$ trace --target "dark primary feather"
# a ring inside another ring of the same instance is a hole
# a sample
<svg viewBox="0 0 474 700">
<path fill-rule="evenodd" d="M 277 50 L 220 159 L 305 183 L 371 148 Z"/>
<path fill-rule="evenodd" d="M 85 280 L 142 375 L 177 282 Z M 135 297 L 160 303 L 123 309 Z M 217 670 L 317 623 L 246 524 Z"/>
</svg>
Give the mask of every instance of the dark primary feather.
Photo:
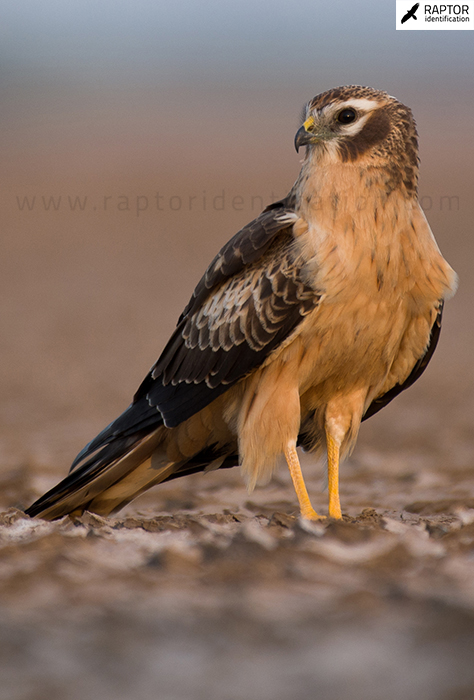
<svg viewBox="0 0 474 700">
<path fill-rule="evenodd" d="M 196 310 L 194 305 L 180 323 L 151 374 L 151 378 L 143 388 L 149 403 L 158 407 L 168 427 L 173 427 L 203 408 L 254 369 L 262 364 L 266 357 L 286 339 L 308 313 L 317 305 L 320 296 L 302 281 L 300 272 L 292 256 L 291 237 L 289 233 L 280 237 L 261 259 L 220 285 Z"/>
<path fill-rule="evenodd" d="M 265 357 L 294 327 L 313 304 L 315 296 L 311 288 L 303 287 L 301 281 L 287 269 L 291 262 L 287 253 L 287 266 L 273 284 L 278 285 L 274 293 L 268 276 L 258 275 L 260 260 L 276 242 L 275 255 L 285 256 L 284 248 L 291 238 L 291 224 L 281 219 L 286 215 L 294 215 L 292 197 L 288 197 L 271 205 L 227 242 L 211 263 L 196 287 L 190 301 L 178 320 L 177 327 L 160 357 L 138 389 L 130 406 L 79 453 L 73 463 L 72 469 L 85 458 L 117 437 L 126 437 L 142 430 L 150 431 L 163 424 L 163 416 L 167 417 L 166 408 L 173 413 L 171 425 L 176 425 L 209 403 L 261 362 Z M 256 272 L 251 281 L 259 288 L 257 296 L 263 307 L 250 314 L 251 323 L 241 329 L 236 309 L 226 320 L 208 300 L 217 289 L 221 286 L 220 298 L 239 284 L 250 284 L 246 279 L 248 268 L 253 265 Z M 259 344 L 253 349 L 245 347 L 249 341 Z M 246 351 L 249 358 L 247 362 L 241 360 Z M 274 267 L 278 267 L 279 259 L 274 258 Z M 162 411 L 160 400 L 167 405 Z M 207 313 L 202 311 L 207 301 Z"/>
<path fill-rule="evenodd" d="M 230 240 L 211 263 L 180 318 L 176 329 L 159 359 L 135 395 L 134 402 L 139 401 L 145 397 L 149 405 L 158 409 L 167 427 L 174 427 L 206 406 L 257 367 L 290 335 L 302 320 L 318 304 L 319 296 L 314 289 L 303 282 L 300 267 L 303 263 L 298 260 L 294 251 L 291 229 L 295 215 L 287 199 L 271 206 Z"/>
<path fill-rule="evenodd" d="M 162 416 L 155 407 L 151 407 L 145 397 L 134 402 L 116 419 L 104 429 L 78 453 L 71 466 L 70 471 L 74 470 L 78 464 L 98 450 L 117 438 L 131 437 L 138 433 L 146 434 L 163 424 Z"/>
<path fill-rule="evenodd" d="M 294 311 L 295 293 L 300 290 L 301 284 L 284 275 L 275 284 L 287 284 L 287 289 L 277 288 L 273 307 L 283 306 L 278 321 L 270 328 L 261 315 L 253 314 L 250 328 L 242 329 L 234 316 L 231 323 L 212 315 L 211 308 L 197 334 L 197 323 L 202 306 L 216 288 L 235 277 L 238 282 L 230 281 L 228 288 L 244 280 L 248 266 L 258 262 L 279 235 L 284 234 L 286 243 L 291 235 L 291 224 L 283 218 L 294 213 L 294 199 L 291 193 L 286 198 L 270 205 L 254 220 L 248 224 L 226 243 L 216 256 L 197 285 L 189 302 L 180 317 L 176 329 L 160 357 L 138 389 L 130 407 L 81 450 L 72 464 L 71 471 L 84 459 L 118 436 L 127 436 L 143 429 L 152 430 L 163 423 L 163 415 L 171 421 L 167 425 L 177 425 L 198 410 L 202 408 L 263 361 L 265 354 L 278 344 L 303 316 L 298 315 L 285 318 L 285 312 Z M 249 352 L 249 362 L 241 364 L 241 353 L 228 353 L 234 343 L 236 347 L 253 338 L 260 339 L 261 345 L 256 352 Z M 260 286 L 259 298 L 263 302 L 273 294 L 268 276 L 256 281 Z M 168 384 L 172 382 L 160 397 L 174 416 L 162 413 L 158 398 L 161 384 Z M 312 291 L 308 288 L 301 291 L 303 304 L 310 311 Z M 178 362 L 182 362 L 180 373 L 175 372 Z M 163 376 L 161 368 L 167 368 L 168 376 Z M 203 354 L 192 352 L 201 347 Z M 249 368 L 241 371 L 247 363 Z M 211 322 L 217 328 L 211 329 Z"/>
<path fill-rule="evenodd" d="M 159 359 L 139 388 L 130 406 L 83 449 L 74 460 L 69 476 L 27 510 L 27 514 L 34 516 L 60 501 L 69 493 L 86 491 L 91 500 L 97 489 L 89 492 L 86 485 L 91 482 L 103 484 L 104 480 L 113 478 L 107 472 L 114 472 L 117 481 L 123 476 L 115 465 L 166 421 L 168 427 L 176 426 L 206 406 L 264 361 L 268 355 L 284 341 L 318 302 L 319 297 L 312 288 L 303 283 L 293 251 L 291 229 L 295 215 L 292 195 L 271 205 L 233 237 L 219 252 L 196 287 L 191 299 L 180 318 L 176 329 Z M 237 456 L 232 454 L 222 455 L 209 448 L 209 453 L 197 455 L 179 467 L 171 478 L 203 469 L 211 461 L 222 456 L 224 468 L 237 463 Z"/>
<path fill-rule="evenodd" d="M 127 438 L 117 437 L 103 447 L 89 459 L 78 466 L 72 471 L 58 484 L 40 498 L 24 512 L 31 517 L 46 514 L 48 518 L 53 519 L 71 513 L 77 509 L 81 511 L 86 510 L 88 506 L 95 497 L 119 481 L 150 456 L 157 445 L 157 438 L 156 433 L 146 434 L 142 432 Z"/>
</svg>

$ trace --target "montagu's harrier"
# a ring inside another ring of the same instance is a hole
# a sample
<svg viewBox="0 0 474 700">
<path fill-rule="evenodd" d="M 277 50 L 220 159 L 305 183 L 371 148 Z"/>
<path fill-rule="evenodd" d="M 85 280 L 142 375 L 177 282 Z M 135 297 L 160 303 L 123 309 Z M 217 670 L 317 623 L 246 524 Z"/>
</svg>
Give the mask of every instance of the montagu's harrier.
<svg viewBox="0 0 474 700">
<path fill-rule="evenodd" d="M 321 518 L 312 508 L 299 465 L 297 445 L 311 452 L 327 446 L 330 517 L 341 518 L 338 481 L 339 461 L 354 446 L 361 421 L 373 415 L 421 376 L 433 353 L 439 337 L 443 301 L 455 291 L 456 275 L 440 253 L 417 199 L 418 153 L 416 128 L 410 109 L 383 91 L 352 85 L 319 94 L 307 104 L 304 121 L 295 138 L 296 148 L 307 146 L 301 171 L 288 197 L 267 207 L 257 218 L 242 229 L 217 254 L 196 287 L 166 347 L 138 389 L 130 406 L 79 453 L 68 476 L 26 510 L 29 515 L 51 519 L 86 510 L 105 515 L 113 513 L 155 484 L 196 472 L 239 465 L 250 488 L 270 476 L 279 455 L 286 456 L 303 518 Z"/>
</svg>

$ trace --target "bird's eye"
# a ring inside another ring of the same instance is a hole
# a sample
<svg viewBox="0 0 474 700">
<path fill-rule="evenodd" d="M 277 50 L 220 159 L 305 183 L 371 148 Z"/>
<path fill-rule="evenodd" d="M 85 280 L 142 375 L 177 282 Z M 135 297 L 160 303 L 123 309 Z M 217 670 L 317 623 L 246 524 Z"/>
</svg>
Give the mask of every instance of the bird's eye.
<svg viewBox="0 0 474 700">
<path fill-rule="evenodd" d="M 342 110 L 337 114 L 336 119 L 338 122 L 345 125 L 354 122 L 357 116 L 355 110 L 351 108 L 347 108 Z"/>
</svg>

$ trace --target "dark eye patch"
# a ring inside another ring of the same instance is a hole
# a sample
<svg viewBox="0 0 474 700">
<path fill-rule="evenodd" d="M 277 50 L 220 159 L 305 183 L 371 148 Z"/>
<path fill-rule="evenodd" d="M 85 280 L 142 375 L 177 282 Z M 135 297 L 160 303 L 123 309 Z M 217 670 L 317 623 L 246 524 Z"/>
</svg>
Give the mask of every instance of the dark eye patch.
<svg viewBox="0 0 474 700">
<path fill-rule="evenodd" d="M 340 139 L 339 148 L 343 162 L 351 161 L 355 160 L 369 149 L 380 143 L 389 136 L 391 127 L 389 115 L 387 110 L 375 110 L 368 118 L 360 132 L 352 136 L 346 137 Z"/>
</svg>

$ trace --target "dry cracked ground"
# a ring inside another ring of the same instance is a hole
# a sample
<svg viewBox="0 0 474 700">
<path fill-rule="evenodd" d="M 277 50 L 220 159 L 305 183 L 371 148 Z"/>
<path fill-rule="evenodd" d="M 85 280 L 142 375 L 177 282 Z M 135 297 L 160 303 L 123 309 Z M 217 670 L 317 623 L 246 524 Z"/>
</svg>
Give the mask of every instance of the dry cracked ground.
<svg viewBox="0 0 474 700">
<path fill-rule="evenodd" d="M 0 631 L 2 678 L 0 697 L 10 700 L 74 700 L 86 697 L 180 700 L 189 698 L 282 700 L 302 695 L 317 698 L 452 700 L 473 700 L 474 691 L 474 474 L 388 470 L 382 479 L 379 470 L 352 465 L 347 468 L 343 488 L 347 514 L 342 521 L 302 522 L 297 516 L 291 487 L 284 473 L 250 498 L 236 476 L 213 474 L 163 486 L 114 518 L 104 518 L 91 514 L 50 522 L 29 519 L 17 508 L 6 509 L 0 518 L 2 621 Z M 31 473 L 19 470 L 6 476 L 2 500 L 26 503 L 31 496 Z M 384 501 L 405 507 L 360 507 L 361 501 L 378 503 L 383 492 Z M 425 494 L 426 500 L 406 502 L 416 492 Z M 318 479 L 312 478 L 311 489 L 316 491 Z"/>
<path fill-rule="evenodd" d="M 282 465 L 271 483 L 248 495 L 236 469 L 190 477 L 153 489 L 110 520 L 91 515 L 49 523 L 24 517 L 21 510 L 65 475 L 75 453 L 128 404 L 131 396 L 169 336 L 193 286 L 220 245 L 256 214 L 251 197 L 284 196 L 299 168 L 291 144 L 295 123 L 294 107 L 305 95 L 261 89 L 252 97 L 231 92 L 217 94 L 202 86 L 153 94 L 92 93 L 37 84 L 24 93 L 12 89 L 1 127 L 5 140 L 0 177 L 3 222 L 0 276 L 0 700 L 263 700 L 474 700 L 474 484 L 472 270 L 472 154 L 461 135 L 469 132 L 469 109 L 455 114 L 466 121 L 464 132 L 450 129 L 452 114 L 426 107 L 416 91 L 405 96 L 419 118 L 423 148 L 422 192 L 432 204 L 428 215 L 444 254 L 461 276 L 459 292 L 447 305 L 440 345 L 428 370 L 415 386 L 363 426 L 357 448 L 341 471 L 342 522 L 301 523 L 288 471 Z M 306 456 L 303 467 L 316 510 L 326 512 L 323 467 Z M 41 197 L 89 197 L 85 210 L 41 208 Z M 191 100 L 199 126 L 199 139 L 181 149 Z M 117 209 L 124 196 L 145 206 L 143 213 Z M 438 207 L 441 195 L 457 195 L 460 207 Z M 228 139 L 229 114 L 238 115 L 238 131 Z M 197 196 L 195 211 L 170 207 Z M 26 195 L 40 207 L 18 209 Z M 282 115 L 262 134 L 269 113 Z M 238 209 L 228 204 L 238 195 Z M 159 190 L 161 207 L 153 205 Z"/>
</svg>

